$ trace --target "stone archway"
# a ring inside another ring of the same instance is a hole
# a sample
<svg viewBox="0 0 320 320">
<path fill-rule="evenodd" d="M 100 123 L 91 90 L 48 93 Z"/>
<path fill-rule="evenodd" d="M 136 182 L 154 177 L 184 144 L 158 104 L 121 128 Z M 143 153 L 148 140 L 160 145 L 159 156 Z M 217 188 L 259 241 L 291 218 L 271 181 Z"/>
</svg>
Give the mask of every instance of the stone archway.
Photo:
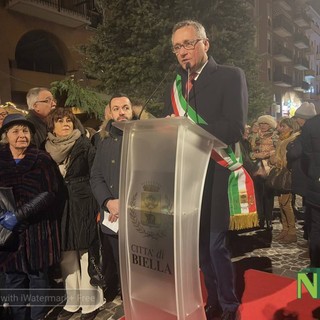
<svg viewBox="0 0 320 320">
<path fill-rule="evenodd" d="M 63 58 L 62 51 L 59 44 L 59 40 L 54 35 L 42 30 L 34 30 L 23 35 L 17 44 L 15 54 L 15 60 L 18 68 L 21 69 L 48 73 L 66 75 L 66 65 Z"/>
</svg>

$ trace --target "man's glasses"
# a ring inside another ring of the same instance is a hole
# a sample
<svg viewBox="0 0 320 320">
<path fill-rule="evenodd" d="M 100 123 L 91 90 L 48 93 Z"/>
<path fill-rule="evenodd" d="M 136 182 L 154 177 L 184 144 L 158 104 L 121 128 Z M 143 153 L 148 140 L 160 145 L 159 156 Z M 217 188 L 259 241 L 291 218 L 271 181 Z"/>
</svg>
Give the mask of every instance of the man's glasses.
<svg viewBox="0 0 320 320">
<path fill-rule="evenodd" d="M 44 103 L 51 104 L 52 102 L 56 103 L 56 99 L 52 98 L 46 98 L 48 99 L 40 100 L 36 101 L 36 103 Z"/>
<path fill-rule="evenodd" d="M 1 111 L 0 116 L 4 118 L 5 117 L 9 114 L 6 112 L 2 112 Z"/>
<path fill-rule="evenodd" d="M 181 51 L 180 50 L 182 47 L 187 50 L 191 50 L 195 49 L 196 44 L 203 39 L 197 39 L 193 40 L 187 40 L 182 44 L 176 44 L 172 47 L 172 51 L 173 53 L 177 54 Z"/>
</svg>

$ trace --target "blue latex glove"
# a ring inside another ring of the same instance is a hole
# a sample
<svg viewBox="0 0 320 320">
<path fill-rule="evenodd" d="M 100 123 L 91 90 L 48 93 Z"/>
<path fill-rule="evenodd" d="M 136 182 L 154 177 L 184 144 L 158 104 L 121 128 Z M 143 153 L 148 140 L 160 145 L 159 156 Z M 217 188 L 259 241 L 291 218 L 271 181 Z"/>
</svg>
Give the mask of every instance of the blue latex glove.
<svg viewBox="0 0 320 320">
<path fill-rule="evenodd" d="M 5 228 L 12 231 L 18 222 L 16 216 L 13 212 L 9 211 L 7 211 L 1 216 L 0 217 L 0 225 L 1 225 Z"/>
</svg>

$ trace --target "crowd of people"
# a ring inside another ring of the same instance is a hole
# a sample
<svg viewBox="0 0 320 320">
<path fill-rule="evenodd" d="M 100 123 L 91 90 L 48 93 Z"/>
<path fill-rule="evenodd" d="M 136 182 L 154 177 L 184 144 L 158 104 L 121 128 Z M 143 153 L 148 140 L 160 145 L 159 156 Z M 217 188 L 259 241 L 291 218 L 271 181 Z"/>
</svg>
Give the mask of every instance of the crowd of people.
<svg viewBox="0 0 320 320">
<path fill-rule="evenodd" d="M 14 202 L 10 208 L 0 207 L 0 241 L 3 235 L 16 238 L 17 246 L 8 248 L 0 242 L 0 271 L 5 273 L 6 288 L 20 289 L 27 293 L 30 288 L 35 295 L 47 295 L 50 288 L 49 275 L 50 268 L 59 268 L 64 284 L 66 303 L 56 319 L 67 320 L 81 310 L 81 320 L 94 320 L 106 300 L 112 300 L 117 294 L 121 294 L 118 239 L 117 233 L 107 227 L 102 221 L 116 222 L 119 218 L 119 184 L 122 131 L 112 126 L 112 122 L 136 120 L 129 97 L 121 92 L 112 96 L 106 108 L 106 118 L 99 131 L 89 139 L 83 126 L 70 109 L 58 105 L 49 89 L 40 87 L 30 89 L 26 98 L 29 111 L 27 116 L 18 113 L 8 114 L 5 108 L 0 108 L 0 189 L 12 195 Z M 278 197 L 282 230 L 277 239 L 282 243 L 287 244 L 297 242 L 294 208 L 295 195 L 303 196 L 305 211 L 305 236 L 309 244 L 311 267 L 320 267 L 320 208 L 320 150 L 319 127 L 320 115 L 316 115 L 313 103 L 303 102 L 292 118 L 286 117 L 277 120 L 270 115 L 261 115 L 251 126 L 247 125 L 248 94 L 244 72 L 239 68 L 219 65 L 208 53 L 210 44 L 203 26 L 196 21 L 186 20 L 175 24 L 172 34 L 172 50 L 179 64 L 178 74 L 165 99 L 165 116 L 185 116 L 230 146 L 240 141 L 244 157 L 244 166 L 253 178 L 260 228 L 272 229 L 274 198 Z M 220 166 L 212 157 L 209 163 L 204 188 L 201 211 L 199 248 L 200 258 L 199 264 L 203 273 L 208 296 L 204 312 L 208 320 L 218 317 L 223 320 L 240 319 L 238 308 L 240 303 L 235 293 L 234 278 L 230 256 L 226 246 L 226 240 L 229 224 L 228 179 L 230 172 L 228 168 Z M 9 304 L 13 320 L 44 319 L 48 310 L 45 304 L 34 304 L 21 296 L 19 300 Z M 104 287 L 93 284 L 89 268 L 89 249 L 97 238 L 101 239 L 102 249 Z M 288 168 L 292 181 L 288 191 L 278 190 L 268 183 L 268 177 L 273 169 Z M 112 319 L 118 319 L 124 313 L 121 305 Z M 192 85 L 188 83 L 192 74 Z"/>
<path fill-rule="evenodd" d="M 0 268 L 5 274 L 6 288 L 29 290 L 36 296 L 49 294 L 49 269 L 59 265 L 65 285 L 67 300 L 66 305 L 57 318 L 68 319 L 81 307 L 82 311 L 82 319 L 93 319 L 104 301 L 101 289 L 91 286 L 88 274 L 88 248 L 95 236 L 96 228 L 96 216 L 98 208 L 89 186 L 90 169 L 95 155 L 95 149 L 90 140 L 81 134 L 80 130 L 75 129 L 75 117 L 69 109 L 57 108 L 51 93 L 47 88 L 32 88 L 27 95 L 28 106 L 33 108 L 27 117 L 20 114 L 9 114 L 4 118 L 1 129 L 1 180 L 0 187 L 11 188 L 15 202 L 15 210 L 11 211 L 1 208 L 5 211 L 1 218 L 1 227 L 10 229 L 19 240 L 18 248 L 14 250 L 2 250 Z M 42 319 L 48 311 L 47 303 L 43 302 L 43 306 L 39 306 L 36 298 L 28 300 L 21 294 L 10 305 L 12 319 Z M 21 220 L 19 212 L 30 208 L 35 212 L 31 215 L 25 216 Z M 81 297 L 81 293 L 95 298 L 93 303 L 80 303 L 86 300 Z M 46 195 L 39 200 L 40 195 Z M 37 305 L 33 307 L 32 301 Z"/>
<path fill-rule="evenodd" d="M 282 230 L 277 237 L 280 243 L 287 244 L 297 242 L 296 227 L 296 196 L 302 197 L 302 201 L 304 214 L 304 238 L 310 240 L 309 237 L 311 228 L 310 207 L 310 200 L 308 196 L 311 186 L 311 182 L 317 176 L 310 176 L 315 173 L 315 168 L 311 167 L 314 161 L 315 155 L 308 154 L 303 148 L 302 139 L 304 130 L 304 125 L 311 119 L 319 117 L 313 103 L 303 102 L 297 109 L 293 117 L 283 117 L 277 120 L 273 117 L 269 115 L 261 115 L 251 126 L 247 126 L 247 131 L 244 137 L 246 150 L 249 155 L 246 159 L 254 170 L 250 169 L 250 173 L 254 181 L 258 215 L 260 228 L 272 229 L 273 211 L 274 202 L 276 196 L 278 201 L 280 212 L 280 219 L 282 226 Z M 276 168 L 280 170 L 284 168 L 289 171 L 290 179 L 290 186 L 287 191 L 281 190 L 269 183 L 269 176 L 272 168 Z M 314 149 L 314 141 L 308 141 Z M 311 260 L 311 266 L 315 264 Z M 311 242 L 309 249 L 311 253 Z"/>
</svg>

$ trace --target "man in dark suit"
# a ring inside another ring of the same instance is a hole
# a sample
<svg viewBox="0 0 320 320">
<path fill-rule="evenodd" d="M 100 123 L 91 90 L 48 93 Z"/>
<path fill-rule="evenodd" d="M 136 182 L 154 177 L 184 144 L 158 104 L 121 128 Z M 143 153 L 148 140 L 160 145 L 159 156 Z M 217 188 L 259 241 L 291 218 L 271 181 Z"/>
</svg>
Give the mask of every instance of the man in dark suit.
<svg viewBox="0 0 320 320">
<path fill-rule="evenodd" d="M 320 268 L 320 132 L 319 128 L 320 124 L 320 115 L 316 115 L 305 123 L 302 129 L 301 138 L 302 150 L 301 166 L 304 170 L 308 178 L 305 198 L 309 211 L 309 231 L 309 240 L 310 266 L 313 268 Z"/>
<path fill-rule="evenodd" d="M 175 54 L 180 65 L 177 77 L 166 99 L 165 108 L 167 112 L 182 116 L 187 114 L 190 119 L 227 144 L 232 145 L 240 140 L 246 122 L 248 97 L 245 75 L 241 69 L 229 66 L 218 65 L 212 57 L 208 57 L 209 42 L 204 27 L 196 21 L 181 21 L 174 26 L 172 34 L 172 49 Z M 214 319 L 222 308 L 221 320 L 239 319 L 238 309 L 239 303 L 235 293 L 234 286 L 233 271 L 229 253 L 225 245 L 226 236 L 229 226 L 228 179 L 231 172 L 226 168 L 221 166 L 211 159 L 208 167 L 202 201 L 200 232 L 200 266 L 203 272 L 208 295 L 206 310 L 207 319 Z M 188 78 L 194 80 L 186 87 Z"/>
</svg>

